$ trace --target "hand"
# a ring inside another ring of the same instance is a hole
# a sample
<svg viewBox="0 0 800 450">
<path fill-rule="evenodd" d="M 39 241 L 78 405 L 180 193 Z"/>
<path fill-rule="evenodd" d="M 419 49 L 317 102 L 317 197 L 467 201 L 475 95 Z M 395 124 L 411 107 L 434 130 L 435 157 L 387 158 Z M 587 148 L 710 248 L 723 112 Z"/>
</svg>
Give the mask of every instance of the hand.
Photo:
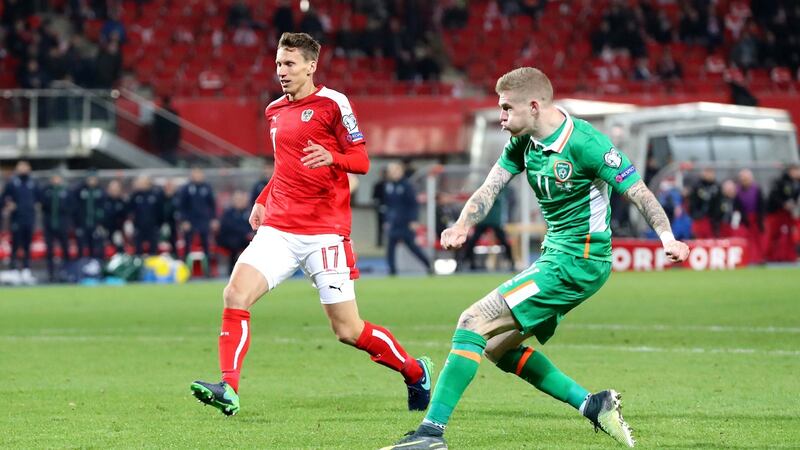
<svg viewBox="0 0 800 450">
<path fill-rule="evenodd" d="M 255 203 L 253 207 L 248 221 L 253 231 L 257 231 L 261 224 L 265 209 L 265 206 L 259 203 Z"/>
<path fill-rule="evenodd" d="M 188 221 L 183 221 L 181 225 L 182 231 L 186 232 L 190 231 L 192 227 L 190 222 Z"/>
<path fill-rule="evenodd" d="M 683 262 L 688 258 L 689 254 L 689 249 L 688 245 L 683 242 L 676 240 L 664 244 L 664 249 L 669 261 L 674 262 Z"/>
<path fill-rule="evenodd" d="M 444 230 L 441 235 L 440 242 L 443 248 L 447 250 L 460 248 L 464 243 L 466 241 L 469 229 L 468 228 L 458 224 L 454 224 L 454 225 Z"/>
<path fill-rule="evenodd" d="M 303 149 L 303 152 L 308 153 L 301 158 L 301 162 L 307 167 L 313 169 L 326 166 L 330 166 L 333 162 L 333 157 L 331 153 L 319 144 L 314 143 L 310 140 L 308 140 L 308 146 Z"/>
<path fill-rule="evenodd" d="M 210 229 L 213 233 L 217 233 L 219 231 L 220 227 L 220 222 L 217 220 L 215 219 L 210 222 Z"/>
</svg>

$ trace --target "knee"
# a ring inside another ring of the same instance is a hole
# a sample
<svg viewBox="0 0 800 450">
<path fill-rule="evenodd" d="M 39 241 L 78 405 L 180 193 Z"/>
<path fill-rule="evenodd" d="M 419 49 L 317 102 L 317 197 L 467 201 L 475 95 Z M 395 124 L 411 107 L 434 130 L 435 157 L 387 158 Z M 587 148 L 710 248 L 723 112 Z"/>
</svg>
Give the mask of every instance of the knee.
<svg viewBox="0 0 800 450">
<path fill-rule="evenodd" d="M 503 356 L 508 350 L 494 341 L 494 339 L 490 339 L 487 343 L 484 353 L 485 357 L 494 364 L 497 364 Z"/>
<path fill-rule="evenodd" d="M 247 292 L 236 285 L 231 283 L 230 283 L 224 288 L 223 295 L 224 306 L 227 308 L 240 309 L 249 309 L 252 303 Z"/>
<path fill-rule="evenodd" d="M 356 343 L 363 329 L 363 322 L 359 328 L 358 323 L 352 323 L 339 322 L 335 323 L 332 323 L 332 329 L 338 341 L 344 344 L 355 346 Z"/>
<path fill-rule="evenodd" d="M 458 320 L 457 328 L 462 329 L 468 330 L 473 332 L 481 334 L 480 331 L 483 327 L 482 318 L 480 314 L 478 314 L 472 307 L 462 312 Z"/>
</svg>

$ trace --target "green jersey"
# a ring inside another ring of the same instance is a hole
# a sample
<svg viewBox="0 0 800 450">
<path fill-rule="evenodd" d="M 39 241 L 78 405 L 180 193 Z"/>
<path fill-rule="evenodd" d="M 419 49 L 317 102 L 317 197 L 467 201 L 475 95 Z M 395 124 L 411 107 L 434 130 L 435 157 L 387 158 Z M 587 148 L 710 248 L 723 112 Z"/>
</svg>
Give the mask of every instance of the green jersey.
<svg viewBox="0 0 800 450">
<path fill-rule="evenodd" d="M 513 174 L 526 173 L 528 181 L 539 201 L 544 219 L 547 225 L 547 231 L 542 245 L 574 256 L 611 262 L 610 188 L 621 194 L 641 178 L 627 156 L 615 149 L 609 138 L 598 131 L 584 120 L 572 118 L 567 112 L 559 108 L 566 117 L 564 123 L 550 136 L 540 142 L 529 135 L 525 135 L 511 138 L 498 161 L 499 165 Z"/>
</svg>

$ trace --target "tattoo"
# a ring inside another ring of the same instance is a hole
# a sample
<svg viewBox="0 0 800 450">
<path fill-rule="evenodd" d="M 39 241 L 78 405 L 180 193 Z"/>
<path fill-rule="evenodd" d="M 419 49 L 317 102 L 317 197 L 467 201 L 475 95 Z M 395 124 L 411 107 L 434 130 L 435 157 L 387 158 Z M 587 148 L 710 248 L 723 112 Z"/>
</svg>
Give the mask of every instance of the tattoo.
<svg viewBox="0 0 800 450">
<path fill-rule="evenodd" d="M 505 303 L 497 292 L 498 291 L 493 291 L 485 297 L 476 305 L 483 318 L 489 321 L 496 319 L 502 314 L 505 306 Z"/>
<path fill-rule="evenodd" d="M 463 208 L 458 221 L 468 227 L 474 226 L 485 218 L 499 193 L 508 183 L 514 175 L 509 172 L 505 169 L 495 164 L 480 188 L 474 192 Z"/>
<path fill-rule="evenodd" d="M 460 316 L 457 328 L 471 330 L 471 328 L 475 323 L 476 317 L 468 312 L 465 312 Z"/>
<path fill-rule="evenodd" d="M 658 235 L 664 232 L 671 231 L 669 220 L 664 210 L 652 192 L 647 187 L 641 179 L 630 187 L 624 194 L 638 209 L 648 223 Z"/>
</svg>

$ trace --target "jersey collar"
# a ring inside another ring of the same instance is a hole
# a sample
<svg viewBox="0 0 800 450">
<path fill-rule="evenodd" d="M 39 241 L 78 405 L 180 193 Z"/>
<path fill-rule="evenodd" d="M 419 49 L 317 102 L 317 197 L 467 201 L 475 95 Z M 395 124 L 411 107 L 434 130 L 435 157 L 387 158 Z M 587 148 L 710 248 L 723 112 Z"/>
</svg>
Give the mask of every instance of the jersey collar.
<svg viewBox="0 0 800 450">
<path fill-rule="evenodd" d="M 564 109 L 558 106 L 554 106 L 564 114 L 566 118 L 560 127 L 552 134 L 543 140 L 542 141 L 538 141 L 531 136 L 531 141 L 538 147 L 542 147 L 542 151 L 549 151 L 557 153 L 561 153 L 565 147 L 574 129 L 574 123 L 569 113 Z"/>
</svg>

